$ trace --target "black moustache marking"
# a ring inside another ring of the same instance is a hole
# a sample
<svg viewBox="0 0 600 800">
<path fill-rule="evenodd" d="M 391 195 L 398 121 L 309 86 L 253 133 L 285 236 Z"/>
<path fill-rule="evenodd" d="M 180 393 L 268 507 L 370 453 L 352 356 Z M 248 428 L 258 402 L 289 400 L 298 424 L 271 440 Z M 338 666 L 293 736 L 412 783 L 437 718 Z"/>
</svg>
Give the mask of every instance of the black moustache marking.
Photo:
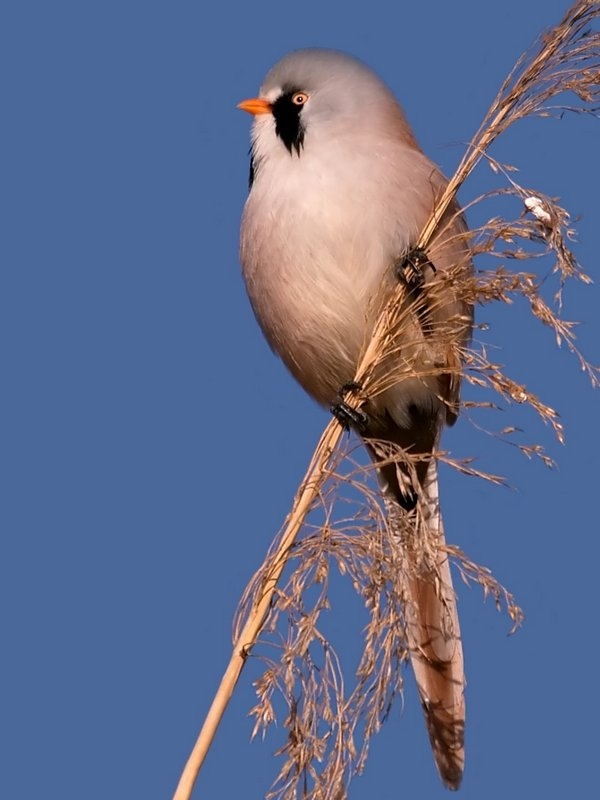
<svg viewBox="0 0 600 800">
<path fill-rule="evenodd" d="M 252 149 L 250 151 L 249 175 L 248 180 L 248 190 L 251 189 L 255 178 L 256 170 L 255 159 Z"/>
<path fill-rule="evenodd" d="M 299 90 L 296 89 L 283 93 L 273 104 L 272 111 L 276 125 L 276 133 L 290 154 L 295 150 L 299 157 L 304 141 L 304 129 L 300 115 L 303 107 L 292 102 L 292 96 Z"/>
</svg>

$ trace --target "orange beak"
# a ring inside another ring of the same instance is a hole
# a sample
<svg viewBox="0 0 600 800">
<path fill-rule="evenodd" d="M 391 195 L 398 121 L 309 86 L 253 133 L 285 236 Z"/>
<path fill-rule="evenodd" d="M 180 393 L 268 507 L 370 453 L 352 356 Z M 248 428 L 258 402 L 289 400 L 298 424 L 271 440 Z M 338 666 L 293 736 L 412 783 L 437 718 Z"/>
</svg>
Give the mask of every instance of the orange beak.
<svg viewBox="0 0 600 800">
<path fill-rule="evenodd" d="M 242 101 L 236 107 L 253 115 L 258 115 L 271 113 L 272 109 L 271 103 L 266 100 L 258 98 L 253 98 Z"/>
</svg>

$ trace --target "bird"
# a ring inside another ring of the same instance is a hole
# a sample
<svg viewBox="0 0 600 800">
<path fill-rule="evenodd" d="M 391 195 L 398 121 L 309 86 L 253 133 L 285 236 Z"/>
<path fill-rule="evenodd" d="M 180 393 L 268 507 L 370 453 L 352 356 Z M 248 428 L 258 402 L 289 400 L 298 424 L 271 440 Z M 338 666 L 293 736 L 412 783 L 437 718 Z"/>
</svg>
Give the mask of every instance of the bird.
<svg viewBox="0 0 600 800">
<path fill-rule="evenodd" d="M 460 283 L 472 273 L 465 218 L 454 200 L 445 213 L 426 251 L 416 249 L 419 236 L 448 182 L 439 169 L 422 151 L 398 101 L 383 80 L 361 60 L 335 49 L 307 48 L 289 52 L 269 70 L 256 96 L 237 105 L 252 116 L 249 190 L 241 220 L 240 261 L 250 304 L 268 343 L 306 392 L 360 434 L 377 468 L 389 520 L 399 531 L 425 524 L 436 553 L 424 557 L 412 539 L 401 536 L 406 564 L 406 632 L 410 657 L 437 768 L 445 787 L 459 788 L 464 768 L 465 685 L 463 651 L 456 603 L 439 510 L 436 451 L 443 428 L 454 423 L 459 413 L 461 360 L 471 337 L 474 310 Z M 379 315 L 401 281 L 407 289 L 399 313 L 403 321 L 392 352 L 380 367 L 380 390 L 363 398 L 359 411 L 344 401 L 347 392 L 361 392 L 354 377 Z"/>
</svg>

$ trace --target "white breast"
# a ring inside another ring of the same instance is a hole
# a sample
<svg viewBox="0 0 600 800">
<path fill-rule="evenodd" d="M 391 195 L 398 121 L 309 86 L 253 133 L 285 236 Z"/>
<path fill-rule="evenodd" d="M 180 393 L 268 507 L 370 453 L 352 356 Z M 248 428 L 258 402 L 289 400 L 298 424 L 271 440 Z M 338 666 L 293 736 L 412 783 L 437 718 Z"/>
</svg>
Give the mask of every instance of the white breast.
<svg viewBox="0 0 600 800">
<path fill-rule="evenodd" d="M 259 147 L 257 175 L 245 208 L 242 224 L 241 261 L 252 306 L 268 341 L 306 390 L 322 403 L 330 403 L 341 386 L 353 378 L 363 344 L 371 332 L 370 303 L 392 273 L 393 262 L 405 252 L 418 233 L 429 210 L 423 203 L 423 182 L 434 168 L 420 153 L 389 142 L 377 153 L 371 139 L 369 148 L 354 140 L 350 148 L 330 142 L 324 147 L 313 141 L 299 156 L 290 154 L 281 146 L 262 160 Z"/>
</svg>

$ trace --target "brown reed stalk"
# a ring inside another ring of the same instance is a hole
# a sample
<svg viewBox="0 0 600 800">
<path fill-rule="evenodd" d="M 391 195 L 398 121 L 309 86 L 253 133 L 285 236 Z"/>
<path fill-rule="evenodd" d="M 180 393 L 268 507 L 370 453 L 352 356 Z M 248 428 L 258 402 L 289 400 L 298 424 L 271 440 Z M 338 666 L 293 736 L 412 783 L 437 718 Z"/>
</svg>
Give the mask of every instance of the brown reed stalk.
<svg viewBox="0 0 600 800">
<path fill-rule="evenodd" d="M 392 547 L 378 491 L 369 484 L 367 468 L 339 447 L 342 428 L 332 419 L 321 438 L 288 517 L 263 566 L 252 579 L 240 604 L 232 656 L 176 791 L 173 800 L 189 800 L 197 776 L 248 655 L 261 635 L 277 640 L 282 657 L 268 662 L 264 674 L 256 683 L 255 732 L 266 729 L 275 717 L 273 694 L 279 690 L 287 702 L 288 741 L 281 751 L 285 759 L 271 796 L 291 800 L 299 795 L 309 799 L 345 797 L 351 775 L 363 769 L 371 735 L 377 731 L 402 683 L 401 668 L 408 655 L 405 638 L 405 596 L 399 576 L 398 548 Z M 595 27 L 600 17 L 600 3 L 578 0 L 515 66 L 503 84 L 417 242 L 424 251 L 432 245 L 461 185 L 483 159 L 505 183 L 472 203 L 505 197 L 518 202 L 519 215 L 514 220 L 495 217 L 468 236 L 472 257 L 499 257 L 502 265 L 467 276 L 459 264 L 455 273 L 444 276 L 472 303 L 511 302 L 519 296 L 527 302 L 533 317 L 552 330 L 558 344 L 565 343 L 595 386 L 599 375 L 576 348 L 573 324 L 560 318 L 563 284 L 573 278 L 589 282 L 569 246 L 573 236 L 568 213 L 551 198 L 517 184 L 511 168 L 498 164 L 488 152 L 493 141 L 516 122 L 530 116 L 559 116 L 567 110 L 597 115 L 600 92 L 600 35 Z M 320 625 L 327 606 L 331 563 L 350 579 L 369 616 L 354 690 L 346 694 L 341 664 Z M 361 390 L 346 399 L 355 408 L 396 380 L 406 367 L 394 363 L 395 346 L 407 323 L 405 289 L 400 282 L 382 311 L 355 375 Z M 562 442 L 562 429 L 556 413 L 520 383 L 511 379 L 482 346 L 457 354 L 456 374 L 480 389 L 490 391 L 498 399 L 462 405 L 493 407 L 500 401 L 530 405 Z M 512 597 L 487 570 L 471 561 L 455 546 L 445 547 L 466 582 L 477 582 L 518 625 L 522 614 Z M 558 285 L 553 305 L 543 297 L 540 282 L 534 272 L 512 271 L 505 265 L 551 254 Z M 475 470 L 469 461 L 457 462 L 441 451 L 435 456 L 463 472 L 499 483 L 504 479 Z M 526 454 L 552 464 L 539 445 L 516 445 Z M 277 631 L 281 614 L 288 618 L 287 635 Z M 567 92 L 577 99 L 572 107 L 559 101 Z M 344 502 L 347 515 L 340 519 L 332 511 Z M 317 589 L 316 600 L 305 600 L 308 588 Z M 498 435 L 509 436 L 515 428 L 507 426 Z M 308 520 L 313 513 L 319 518 L 312 528 Z M 396 462 L 398 453 L 382 454 Z M 343 495 L 349 487 L 354 493 L 350 498 Z"/>
</svg>

